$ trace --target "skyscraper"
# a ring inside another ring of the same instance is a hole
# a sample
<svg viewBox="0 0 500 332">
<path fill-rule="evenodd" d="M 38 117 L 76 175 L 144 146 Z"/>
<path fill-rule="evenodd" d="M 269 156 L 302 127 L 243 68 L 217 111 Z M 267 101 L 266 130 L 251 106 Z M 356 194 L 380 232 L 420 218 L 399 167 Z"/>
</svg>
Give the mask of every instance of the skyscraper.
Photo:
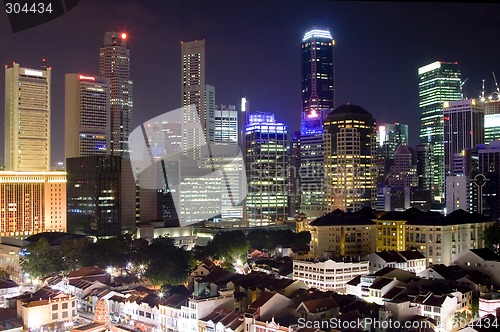
<svg viewBox="0 0 500 332">
<path fill-rule="evenodd" d="M 378 186 L 383 186 L 387 184 L 387 180 L 391 168 L 394 163 L 394 156 L 395 152 L 400 145 L 408 145 L 408 125 L 399 123 L 383 123 L 377 127 L 377 158 L 376 160 L 378 172 L 378 177 L 377 182 Z"/>
<path fill-rule="evenodd" d="M 399 123 L 385 123 L 378 126 L 377 138 L 378 148 L 383 158 L 394 159 L 394 155 L 397 149 L 401 145 L 408 145 L 408 125 Z"/>
<path fill-rule="evenodd" d="M 214 116 L 214 136 L 213 140 L 215 144 L 221 144 L 239 146 L 239 135 L 238 131 L 239 115 L 237 110 L 236 112 L 236 107 L 232 105 L 217 105 L 215 109 Z"/>
<path fill-rule="evenodd" d="M 338 107 L 328 115 L 325 121 L 325 206 L 329 211 L 337 209 L 354 212 L 366 207 L 376 208 L 376 169 L 375 165 L 376 145 L 376 122 L 371 114 L 359 106 L 347 104 Z"/>
<path fill-rule="evenodd" d="M 16 62 L 10 67 L 5 68 L 5 159 L 7 171 L 0 172 L 0 235 L 25 238 L 30 235 L 47 231 L 66 231 L 66 172 L 49 172 L 50 164 L 50 103 L 51 69 L 45 67 L 45 62 L 40 70 L 20 67 Z"/>
<path fill-rule="evenodd" d="M 430 161 L 431 173 L 431 185 L 432 199 L 437 202 L 443 202 L 444 196 L 444 178 L 445 174 L 444 165 L 443 122 L 443 103 L 447 101 L 462 100 L 461 87 L 461 75 L 459 66 L 457 62 L 445 62 L 437 61 L 418 68 L 419 82 L 419 105 L 421 116 L 420 139 L 420 143 L 429 145 L 431 157 Z"/>
<path fill-rule="evenodd" d="M 103 45 L 100 49 L 99 68 L 99 75 L 109 79 L 110 85 L 110 102 L 111 124 L 111 150 L 113 155 L 118 155 L 124 158 L 128 158 L 129 154 L 129 147 L 128 138 L 132 130 L 133 100 L 133 83 L 130 77 L 130 51 L 127 46 L 127 33 L 105 32 Z"/>
<path fill-rule="evenodd" d="M 288 216 L 288 179 L 287 175 L 288 165 L 288 148 L 287 128 L 284 124 L 276 122 L 274 114 L 266 113 L 254 113 L 249 115 L 249 120 L 246 127 L 246 166 L 248 186 L 248 192 L 246 200 L 247 218 L 249 226 L 265 226 L 273 224 L 280 220 L 285 220 Z"/>
<path fill-rule="evenodd" d="M 111 149 L 110 144 L 110 129 L 111 125 L 110 110 L 110 104 L 109 79 L 105 78 L 72 73 L 65 76 L 65 158 L 69 158 L 93 155 L 103 155 L 110 154 Z"/>
<path fill-rule="evenodd" d="M 454 154 L 462 153 L 465 149 L 473 149 L 479 144 L 484 143 L 484 107 L 477 104 L 475 99 L 466 99 L 464 100 L 444 102 L 444 138 L 445 176 L 455 175 L 453 169 Z"/>
<path fill-rule="evenodd" d="M 11 67 L 6 67 L 5 74 L 5 169 L 9 171 L 50 171 L 50 102 L 51 80 L 51 68 L 41 69 L 33 69 L 20 67 L 18 63 L 13 63 Z"/>
<path fill-rule="evenodd" d="M 323 125 L 325 117 L 335 108 L 334 83 L 334 41 L 329 30 L 313 29 L 306 32 L 303 38 L 301 46 L 302 52 L 302 104 L 300 146 L 300 172 L 299 176 L 301 192 L 301 211 L 307 214 L 316 215 L 323 215 L 324 203 L 324 188 Z"/>
<path fill-rule="evenodd" d="M 207 87 L 205 81 L 205 40 L 199 40 L 201 41 L 181 42 L 181 59 L 182 57 L 181 70 L 182 79 L 181 88 L 181 102 L 183 109 L 183 115 L 182 144 L 183 154 L 193 159 L 199 159 L 201 155 L 201 147 L 213 136 L 213 132 L 208 130 L 207 125 L 210 121 L 207 117 Z"/>
</svg>

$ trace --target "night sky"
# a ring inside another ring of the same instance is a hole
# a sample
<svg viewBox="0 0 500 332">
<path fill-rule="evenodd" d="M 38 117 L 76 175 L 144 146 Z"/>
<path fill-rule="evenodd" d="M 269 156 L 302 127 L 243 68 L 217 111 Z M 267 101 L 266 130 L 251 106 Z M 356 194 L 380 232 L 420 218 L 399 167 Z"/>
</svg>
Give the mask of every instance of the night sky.
<svg viewBox="0 0 500 332">
<path fill-rule="evenodd" d="M 180 41 L 206 39 L 206 67 L 207 83 L 216 86 L 216 103 L 239 105 L 240 98 L 245 95 L 250 101 L 252 110 L 276 113 L 277 120 L 288 125 L 290 131 L 299 129 L 301 105 L 300 45 L 304 32 L 313 26 L 330 28 L 335 40 L 336 96 L 337 106 L 347 102 L 360 105 L 375 116 L 377 122 L 398 122 L 410 124 L 410 144 L 417 144 L 419 125 L 417 68 L 436 60 L 460 62 L 463 79 L 469 78 L 464 87 L 467 97 L 476 97 L 480 94 L 482 78 L 486 79 L 486 92 L 493 92 L 492 70 L 500 77 L 500 5 L 461 3 L 447 4 L 380 2 L 342 2 L 294 0 L 260 0 L 206 1 L 172 0 L 164 1 L 142 0 L 81 0 L 79 5 L 63 16 L 38 27 L 12 34 L 6 14 L 0 14 L 0 60 L 4 65 L 15 61 L 26 67 L 39 67 L 41 58 L 45 57 L 52 70 L 52 162 L 62 161 L 64 157 L 64 74 L 71 72 L 98 75 L 98 56 L 104 33 L 108 31 L 123 31 L 128 33 L 128 45 L 131 51 L 131 77 L 134 82 L 134 125 L 180 106 Z M 4 79 L 0 79 L 0 105 L 4 104 Z M 3 124 L 0 133 L 3 142 Z"/>
</svg>

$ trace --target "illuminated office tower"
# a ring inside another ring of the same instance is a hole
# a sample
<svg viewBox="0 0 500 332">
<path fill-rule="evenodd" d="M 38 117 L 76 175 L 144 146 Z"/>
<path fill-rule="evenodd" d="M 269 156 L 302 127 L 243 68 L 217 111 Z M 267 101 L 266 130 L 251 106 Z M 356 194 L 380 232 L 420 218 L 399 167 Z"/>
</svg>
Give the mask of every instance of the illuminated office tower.
<svg viewBox="0 0 500 332">
<path fill-rule="evenodd" d="M 249 226 L 264 226 L 271 225 L 277 222 L 286 220 L 288 216 L 288 178 L 287 174 L 288 164 L 288 148 L 287 127 L 281 123 L 277 123 L 273 114 L 267 113 L 252 113 L 249 117 L 245 130 L 246 134 L 246 166 L 248 186 L 248 192 L 246 200 L 246 215 Z"/>
<path fill-rule="evenodd" d="M 454 155 L 462 152 L 467 149 L 476 148 L 477 145 L 484 143 L 484 107 L 476 104 L 476 99 L 467 99 L 463 100 L 445 102 L 443 111 L 444 117 L 444 139 L 445 175 L 448 176 L 454 175 L 453 168 Z"/>
<path fill-rule="evenodd" d="M 216 144 L 221 144 L 239 146 L 239 135 L 238 130 L 239 116 L 235 106 L 231 105 L 217 105 L 214 112 L 214 135 L 213 142 Z"/>
<path fill-rule="evenodd" d="M 200 41 L 184 42 L 181 43 L 181 55 L 182 59 L 181 68 L 182 79 L 181 90 L 181 102 L 183 109 L 183 113 L 182 146 L 184 155 L 193 159 L 200 159 L 202 152 L 201 146 L 208 142 L 213 142 L 215 133 L 214 123 L 215 105 L 215 87 L 205 84 L 205 40 Z"/>
<path fill-rule="evenodd" d="M 500 140 L 500 102 L 498 94 L 496 92 L 487 99 L 482 98 L 481 103 L 484 107 L 484 142 L 487 143 L 496 140 Z"/>
<path fill-rule="evenodd" d="M 329 30 L 313 29 L 306 32 L 303 38 L 301 46 L 302 62 L 302 103 L 300 149 L 300 186 L 301 190 L 300 211 L 310 215 L 322 215 L 324 207 L 324 181 L 323 134 L 323 124 L 325 117 L 335 108 L 334 83 L 334 41 Z"/>
<path fill-rule="evenodd" d="M 445 62 L 438 61 L 424 66 L 418 69 L 419 81 L 419 105 L 421 116 L 420 139 L 420 144 L 428 144 L 430 148 L 431 185 L 432 199 L 436 202 L 442 203 L 444 198 L 444 186 L 445 168 L 444 170 L 443 106 L 444 102 L 449 101 L 462 100 L 461 87 L 461 75 L 459 66 L 457 62 Z"/>
<path fill-rule="evenodd" d="M 325 121 L 325 208 L 330 211 L 337 209 L 354 212 L 366 207 L 375 208 L 377 195 L 376 186 L 376 169 L 375 165 L 376 147 L 376 122 L 371 114 L 359 106 L 347 104 L 338 107 L 328 115 Z"/>
<path fill-rule="evenodd" d="M 103 47 L 100 48 L 99 69 L 99 75 L 109 79 L 110 85 L 110 102 L 111 124 L 111 150 L 113 155 L 118 155 L 124 158 L 128 158 L 129 154 L 129 148 L 128 137 L 132 130 L 133 100 L 133 83 L 130 77 L 130 51 L 126 44 L 127 38 L 127 33 L 109 32 L 105 32 Z"/>
<path fill-rule="evenodd" d="M 9 171 L 31 171 L 42 172 L 50 170 L 50 102 L 51 80 L 51 67 L 42 70 L 25 68 L 14 62 L 11 67 L 6 67 L 5 72 L 5 128 L 4 132 L 5 138 L 5 169 Z"/>
<path fill-rule="evenodd" d="M 65 158 L 69 158 L 93 155 L 103 155 L 110 154 L 110 122 L 109 79 L 101 77 L 97 77 L 72 73 L 65 76 Z"/>
</svg>

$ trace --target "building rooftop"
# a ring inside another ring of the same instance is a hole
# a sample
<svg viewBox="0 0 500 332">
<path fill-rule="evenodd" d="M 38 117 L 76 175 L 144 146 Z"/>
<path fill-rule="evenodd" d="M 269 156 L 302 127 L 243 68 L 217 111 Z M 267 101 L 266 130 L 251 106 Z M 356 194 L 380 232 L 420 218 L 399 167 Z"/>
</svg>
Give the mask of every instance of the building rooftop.
<svg viewBox="0 0 500 332">
<path fill-rule="evenodd" d="M 77 270 L 71 272 L 66 276 L 70 279 L 73 278 L 86 277 L 100 275 L 105 275 L 108 273 L 107 272 L 95 266 L 91 266 L 89 267 L 83 267 Z"/>
<path fill-rule="evenodd" d="M 488 248 L 480 248 L 478 249 L 470 249 L 471 253 L 472 252 L 481 258 L 486 261 L 500 261 L 500 255 L 497 254 L 490 249 Z"/>
<path fill-rule="evenodd" d="M 454 211 L 450 213 L 445 216 L 440 213 L 431 211 L 422 213 L 409 220 L 405 225 L 417 225 L 440 226 L 446 226 L 462 224 L 488 222 L 492 219 L 481 214 L 475 213 L 470 213 L 460 209 Z"/>
<path fill-rule="evenodd" d="M 336 210 L 314 220 L 309 224 L 312 226 L 344 226 L 367 225 L 374 225 L 375 223 L 370 217 L 366 211 L 350 212 L 346 212 L 336 209 Z"/>
</svg>

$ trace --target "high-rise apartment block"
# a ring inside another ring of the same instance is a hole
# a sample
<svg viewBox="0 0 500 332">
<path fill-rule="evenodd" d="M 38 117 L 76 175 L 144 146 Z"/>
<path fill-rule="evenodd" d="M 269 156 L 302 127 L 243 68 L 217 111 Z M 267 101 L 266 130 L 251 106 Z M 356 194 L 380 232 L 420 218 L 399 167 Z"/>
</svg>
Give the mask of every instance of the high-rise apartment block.
<svg viewBox="0 0 500 332">
<path fill-rule="evenodd" d="M 334 79 L 334 41 L 329 30 L 313 29 L 306 32 L 303 38 L 301 46 L 302 52 L 302 105 L 300 147 L 300 173 L 299 177 L 300 193 L 300 210 L 306 214 L 315 215 L 323 215 L 324 203 L 324 191 L 323 124 L 327 114 L 335 108 Z"/>
<path fill-rule="evenodd" d="M 133 100 L 133 83 L 130 77 L 130 51 L 127 45 L 127 34 L 116 32 L 106 32 L 104 38 L 103 45 L 100 49 L 99 64 L 99 76 L 109 79 L 110 93 L 111 135 L 111 150 L 113 155 L 118 155 L 125 158 L 129 157 L 129 147 L 128 138 L 132 130 Z"/>
<path fill-rule="evenodd" d="M 419 106 L 421 115 L 420 138 L 420 143 L 429 145 L 430 157 L 430 173 L 432 198 L 434 202 L 442 203 L 444 199 L 444 186 L 445 172 L 444 163 L 443 110 L 444 102 L 448 102 L 462 99 L 461 86 L 461 75 L 460 68 L 457 62 L 445 62 L 437 61 L 418 68 L 419 84 Z"/>
<path fill-rule="evenodd" d="M 65 76 L 65 157 L 69 158 L 93 155 L 105 155 L 111 153 L 110 141 L 111 127 L 110 106 L 109 79 L 106 78 L 72 73 Z"/>
<path fill-rule="evenodd" d="M 50 170 L 50 100 L 51 78 L 51 68 L 37 69 L 24 68 L 14 62 L 11 67 L 6 67 L 5 74 L 5 169 L 9 171 L 27 171 L 44 172 Z"/>
</svg>

